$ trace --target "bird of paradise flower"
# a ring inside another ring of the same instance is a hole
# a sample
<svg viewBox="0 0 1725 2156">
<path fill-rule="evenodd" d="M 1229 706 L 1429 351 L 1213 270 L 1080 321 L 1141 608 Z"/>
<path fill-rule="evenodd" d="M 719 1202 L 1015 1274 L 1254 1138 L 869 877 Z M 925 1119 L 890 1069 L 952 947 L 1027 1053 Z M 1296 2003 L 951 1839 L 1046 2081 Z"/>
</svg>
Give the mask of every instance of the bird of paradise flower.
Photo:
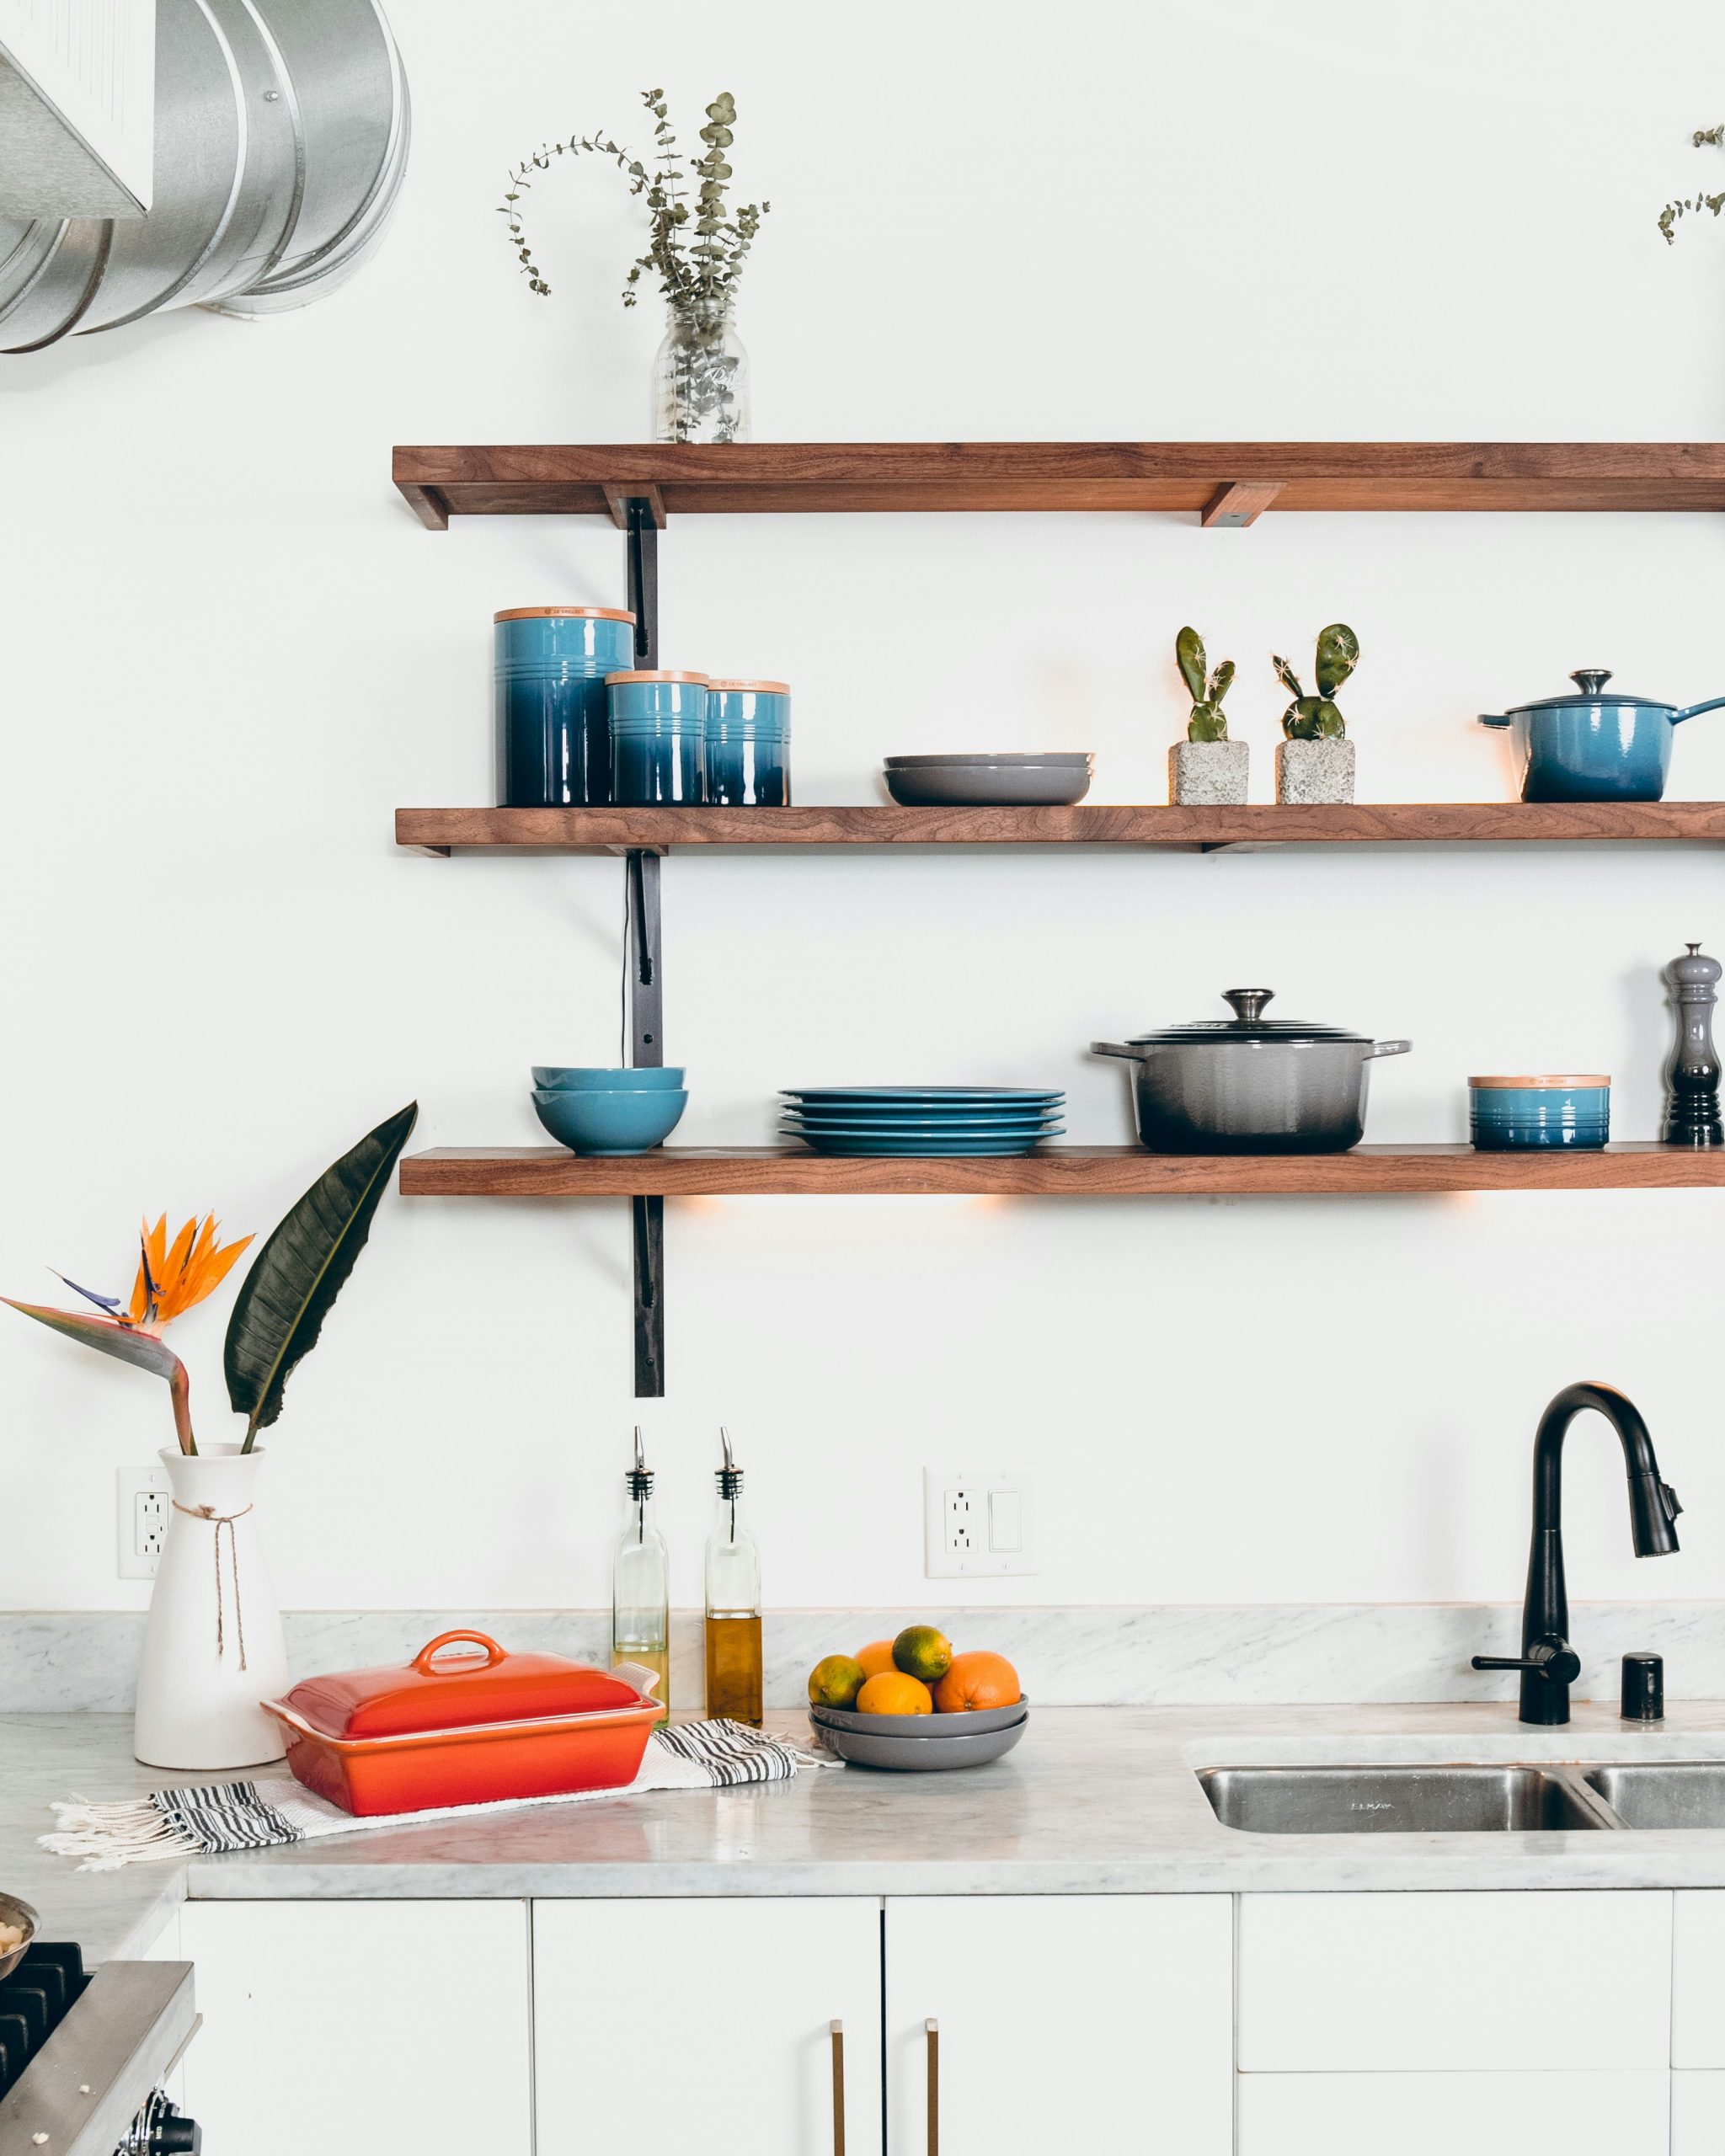
<svg viewBox="0 0 1725 2156">
<path fill-rule="evenodd" d="M 250 1234 L 227 1245 L 218 1241 L 219 1225 L 213 1214 L 186 1220 L 169 1245 L 164 1214 L 152 1229 L 147 1222 L 141 1231 L 138 1268 L 129 1305 L 82 1287 L 62 1274 L 56 1274 L 69 1289 L 104 1313 L 100 1317 L 0 1297 L 0 1300 L 50 1328 L 167 1380 L 180 1450 L 189 1455 L 197 1452 L 190 1417 L 189 1379 L 184 1365 L 160 1337 L 168 1324 L 211 1295 L 254 1238 Z"/>
</svg>

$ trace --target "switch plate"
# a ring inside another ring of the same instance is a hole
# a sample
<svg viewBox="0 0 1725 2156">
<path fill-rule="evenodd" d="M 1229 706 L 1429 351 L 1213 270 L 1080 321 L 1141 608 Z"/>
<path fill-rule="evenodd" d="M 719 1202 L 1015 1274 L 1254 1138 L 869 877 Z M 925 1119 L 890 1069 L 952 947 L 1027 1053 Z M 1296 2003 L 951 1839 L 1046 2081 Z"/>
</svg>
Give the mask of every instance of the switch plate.
<svg viewBox="0 0 1725 2156">
<path fill-rule="evenodd" d="M 1005 1470 L 923 1470 L 925 1524 L 925 1577 L 1022 1576 L 1037 1572 L 1032 1534 L 1033 1478 L 1023 1473 Z"/>
<path fill-rule="evenodd" d="M 152 1579 L 156 1576 L 169 1517 L 169 1484 L 161 1468 L 117 1470 L 116 1538 L 117 1574 L 120 1578 Z"/>
</svg>

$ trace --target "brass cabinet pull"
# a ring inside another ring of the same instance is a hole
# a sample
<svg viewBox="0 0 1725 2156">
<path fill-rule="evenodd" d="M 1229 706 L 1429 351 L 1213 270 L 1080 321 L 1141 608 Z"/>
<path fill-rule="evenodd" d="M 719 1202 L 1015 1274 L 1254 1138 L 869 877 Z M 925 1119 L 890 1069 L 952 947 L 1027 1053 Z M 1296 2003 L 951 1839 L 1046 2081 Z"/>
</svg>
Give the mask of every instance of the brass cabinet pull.
<svg viewBox="0 0 1725 2156">
<path fill-rule="evenodd" d="M 938 2156 L 938 2116 L 939 2106 L 938 2080 L 939 2062 L 937 2020 L 930 2018 L 925 2023 L 927 2050 L 927 2156 Z"/>
<path fill-rule="evenodd" d="M 830 2024 L 830 2036 L 833 2100 L 833 2139 L 834 2156 L 846 2156 L 844 2077 L 844 2037 L 841 2020 L 835 2019 Z"/>
</svg>

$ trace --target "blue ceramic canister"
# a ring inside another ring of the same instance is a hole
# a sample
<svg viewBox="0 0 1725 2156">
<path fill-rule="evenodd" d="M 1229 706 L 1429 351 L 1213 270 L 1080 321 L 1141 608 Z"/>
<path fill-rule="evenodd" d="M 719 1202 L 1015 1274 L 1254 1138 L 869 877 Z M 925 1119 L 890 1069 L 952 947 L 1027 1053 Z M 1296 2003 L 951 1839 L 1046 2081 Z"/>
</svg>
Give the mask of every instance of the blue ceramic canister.
<svg viewBox="0 0 1725 2156">
<path fill-rule="evenodd" d="M 628 611 L 596 607 L 547 606 L 505 610 L 494 616 L 494 694 L 499 803 L 503 807 L 553 807 L 601 804 L 611 801 L 611 755 L 606 677 L 633 659 L 635 616 Z"/>
<path fill-rule="evenodd" d="M 1476 1150 L 1512 1150 L 1527 1148 L 1601 1149 L 1608 1143 L 1610 1128 L 1610 1078 L 1601 1075 L 1474 1075 L 1469 1079 L 1471 1139 Z"/>
<path fill-rule="evenodd" d="M 775 680 L 711 680 L 706 720 L 706 798 L 708 803 L 731 805 L 784 807 L 791 802 L 789 762 L 790 693 L 787 684 Z"/>
<path fill-rule="evenodd" d="M 633 805 L 693 805 L 703 802 L 708 676 L 694 672 L 628 670 L 615 671 L 606 677 L 614 801 Z"/>
</svg>

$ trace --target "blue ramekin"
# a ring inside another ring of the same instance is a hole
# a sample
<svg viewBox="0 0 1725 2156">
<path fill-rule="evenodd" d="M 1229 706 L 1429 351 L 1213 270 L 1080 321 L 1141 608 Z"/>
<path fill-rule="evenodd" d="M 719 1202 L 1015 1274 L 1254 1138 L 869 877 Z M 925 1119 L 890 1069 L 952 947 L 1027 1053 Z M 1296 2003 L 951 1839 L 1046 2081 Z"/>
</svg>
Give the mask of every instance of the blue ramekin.
<svg viewBox="0 0 1725 2156">
<path fill-rule="evenodd" d="M 1469 1079 L 1471 1141 L 1477 1150 L 1551 1148 L 1597 1150 L 1605 1147 L 1610 1136 L 1610 1078 L 1601 1075 L 1533 1076 L 1476 1075 Z"/>
</svg>

